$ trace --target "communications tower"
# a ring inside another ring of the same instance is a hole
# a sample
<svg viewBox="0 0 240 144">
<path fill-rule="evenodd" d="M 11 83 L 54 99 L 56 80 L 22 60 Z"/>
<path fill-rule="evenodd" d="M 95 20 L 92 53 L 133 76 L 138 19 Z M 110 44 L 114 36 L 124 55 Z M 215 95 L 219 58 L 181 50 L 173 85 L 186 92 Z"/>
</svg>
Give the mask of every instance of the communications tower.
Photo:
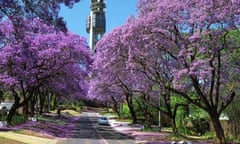
<svg viewBox="0 0 240 144">
<path fill-rule="evenodd" d="M 96 50 L 95 47 L 96 44 L 98 40 L 102 37 L 105 32 L 106 28 L 106 24 L 105 11 L 106 6 L 104 2 L 104 0 L 91 0 L 91 9 L 90 16 L 87 17 L 87 24 L 86 29 L 87 31 L 90 35 L 89 44 L 90 42 L 90 48 L 91 54 L 94 54 Z"/>
</svg>

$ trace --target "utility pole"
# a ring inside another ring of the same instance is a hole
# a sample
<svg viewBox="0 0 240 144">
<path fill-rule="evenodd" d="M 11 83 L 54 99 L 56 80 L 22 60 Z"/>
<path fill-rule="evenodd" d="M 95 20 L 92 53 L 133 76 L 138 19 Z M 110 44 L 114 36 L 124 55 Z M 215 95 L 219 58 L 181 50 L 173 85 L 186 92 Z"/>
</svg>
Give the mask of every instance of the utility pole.
<svg viewBox="0 0 240 144">
<path fill-rule="evenodd" d="M 91 54 L 94 54 L 96 51 L 95 46 L 98 41 L 98 39 L 99 41 L 105 32 L 106 30 L 106 25 L 105 10 L 106 6 L 104 2 L 104 0 L 91 0 L 91 9 L 90 16 L 87 17 L 86 29 L 87 31 L 90 35 L 90 37 L 89 41 Z"/>
<path fill-rule="evenodd" d="M 161 88 L 159 84 L 159 93 L 158 91 L 159 95 L 159 100 L 158 107 L 159 105 L 158 118 L 158 126 L 161 131 L 161 126 L 162 128 L 161 123 L 161 110 L 160 112 L 161 104 L 161 94 L 163 90 Z"/>
<path fill-rule="evenodd" d="M 161 112 L 159 109 L 158 113 L 159 118 L 158 119 L 158 126 L 160 130 L 161 128 Z M 162 97 L 159 97 L 159 108 L 160 110 L 161 105 L 161 101 L 160 98 Z"/>
</svg>

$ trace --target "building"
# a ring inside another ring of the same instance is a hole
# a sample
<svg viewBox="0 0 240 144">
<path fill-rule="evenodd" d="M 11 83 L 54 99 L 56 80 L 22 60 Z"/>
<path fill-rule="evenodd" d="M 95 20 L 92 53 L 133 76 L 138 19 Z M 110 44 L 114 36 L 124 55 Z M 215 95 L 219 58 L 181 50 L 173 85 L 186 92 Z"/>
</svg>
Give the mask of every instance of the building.
<svg viewBox="0 0 240 144">
<path fill-rule="evenodd" d="M 102 37 L 106 30 L 106 25 L 105 10 L 106 6 L 104 2 L 104 0 L 91 0 L 91 9 L 90 16 L 87 17 L 86 29 L 89 34 L 90 34 L 90 38 L 89 41 L 91 54 L 94 54 L 96 50 L 95 47 L 95 46 L 98 41 Z"/>
</svg>

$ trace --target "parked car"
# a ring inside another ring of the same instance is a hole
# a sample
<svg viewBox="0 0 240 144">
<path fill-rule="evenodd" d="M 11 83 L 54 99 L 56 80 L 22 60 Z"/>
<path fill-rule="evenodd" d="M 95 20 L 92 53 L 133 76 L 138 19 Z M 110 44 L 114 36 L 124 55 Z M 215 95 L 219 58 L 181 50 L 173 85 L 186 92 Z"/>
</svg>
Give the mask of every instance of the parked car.
<svg viewBox="0 0 240 144">
<path fill-rule="evenodd" d="M 101 125 L 110 125 L 109 120 L 107 117 L 100 117 L 98 120 L 98 124 Z"/>
<path fill-rule="evenodd" d="M 15 102 L 1 102 L 0 105 L 0 110 L 10 110 L 14 103 Z"/>
</svg>

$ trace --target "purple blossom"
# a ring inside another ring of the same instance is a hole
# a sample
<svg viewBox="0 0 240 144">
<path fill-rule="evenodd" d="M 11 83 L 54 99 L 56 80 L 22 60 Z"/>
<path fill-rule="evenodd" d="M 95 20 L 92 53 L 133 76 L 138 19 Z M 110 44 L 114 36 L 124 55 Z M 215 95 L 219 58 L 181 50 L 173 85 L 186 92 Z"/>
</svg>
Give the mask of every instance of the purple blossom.
<svg viewBox="0 0 240 144">
<path fill-rule="evenodd" d="M 14 86 L 16 89 L 20 90 L 20 84 L 22 83 L 26 89 L 42 86 L 52 92 L 57 93 L 61 92 L 64 94 L 70 95 L 74 93 L 79 95 L 82 91 L 86 92 L 85 88 L 80 88 L 86 84 L 85 80 L 88 72 L 88 66 L 91 62 L 90 55 L 85 39 L 79 36 L 69 33 L 58 32 L 54 30 L 54 28 L 43 23 L 39 20 L 35 19 L 32 21 L 26 19 L 24 27 L 25 31 L 25 37 L 20 41 L 18 41 L 13 30 L 13 26 L 11 26 L 11 22 L 7 20 L 1 23 L 6 29 L 1 29 L 0 33 L 4 33 L 4 38 L 7 39 L 6 44 L 3 44 L 0 53 L 1 60 L 0 62 L 1 72 L 0 74 L 2 87 L 7 90 Z"/>
</svg>

